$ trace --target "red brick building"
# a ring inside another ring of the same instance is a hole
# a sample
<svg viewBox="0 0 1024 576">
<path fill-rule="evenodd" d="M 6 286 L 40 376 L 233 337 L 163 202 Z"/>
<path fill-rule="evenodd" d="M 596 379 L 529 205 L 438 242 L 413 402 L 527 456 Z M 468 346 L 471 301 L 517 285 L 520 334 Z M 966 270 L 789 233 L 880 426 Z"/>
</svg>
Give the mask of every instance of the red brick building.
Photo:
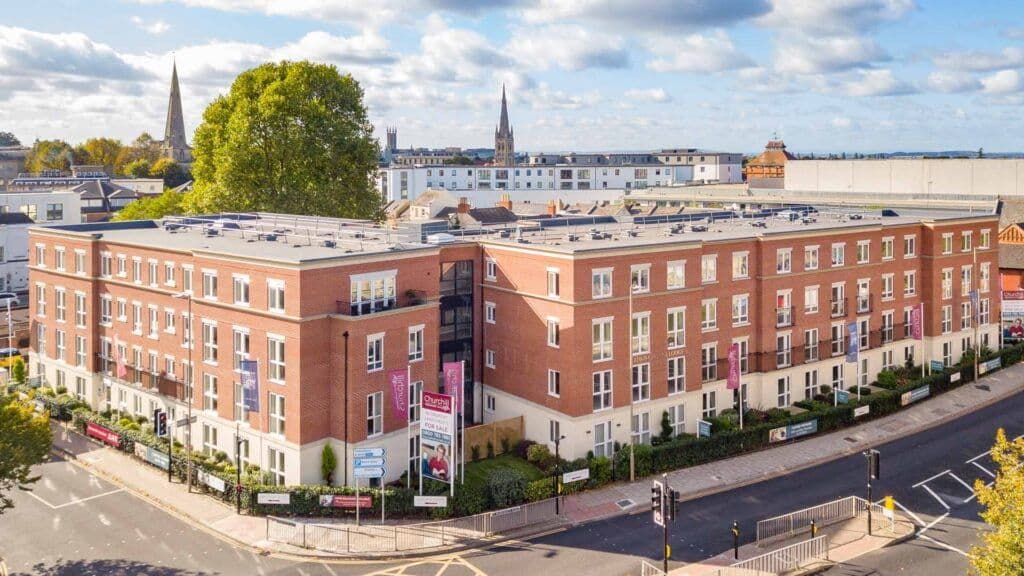
<svg viewBox="0 0 1024 576">
<path fill-rule="evenodd" d="M 827 385 L 845 388 L 873 381 L 882 368 L 935 358 L 954 364 L 973 339 L 968 291 L 980 291 L 980 340 L 993 347 L 997 340 L 998 296 L 990 275 L 997 268 L 996 217 L 946 213 L 851 218 L 848 214 L 820 212 L 815 221 L 729 219 L 712 223 L 705 232 L 690 224 L 609 224 L 541 227 L 535 222 L 517 222 L 518 232 L 446 238 L 435 244 L 362 222 L 260 214 L 208 222 L 192 219 L 39 227 L 31 231 L 32 372 L 98 406 L 144 415 L 164 406 L 178 419 L 185 413 L 185 382 L 195 382 L 193 444 L 199 450 L 233 452 L 235 430 L 250 441 L 242 459 L 270 470 L 277 482 L 319 482 L 319 453 L 328 441 L 343 455 L 336 478 L 350 478 L 350 449 L 370 445 L 388 448 L 388 479 L 402 474 L 418 433 L 395 414 L 386 372 L 411 367 L 410 411 L 416 418 L 420 389 L 438 390 L 441 361 L 467 361 L 469 419 L 478 422 L 523 415 L 528 438 L 549 442 L 562 435 L 563 455 L 610 454 L 615 442 L 650 441 L 665 411 L 678 432 L 696 432 L 698 421 L 735 405 L 725 382 L 728 346 L 739 343 L 745 403 L 749 407 L 786 407 Z M 259 414 L 248 414 L 241 405 L 238 359 L 258 360 L 262 396 Z M 858 323 L 862 350 L 856 364 L 845 364 L 845 334 L 849 322 Z M 904 324 L 910 309 L 924 302 L 924 342 L 911 340 Z M 119 377 L 115 358 L 124 356 L 128 374 Z"/>
</svg>

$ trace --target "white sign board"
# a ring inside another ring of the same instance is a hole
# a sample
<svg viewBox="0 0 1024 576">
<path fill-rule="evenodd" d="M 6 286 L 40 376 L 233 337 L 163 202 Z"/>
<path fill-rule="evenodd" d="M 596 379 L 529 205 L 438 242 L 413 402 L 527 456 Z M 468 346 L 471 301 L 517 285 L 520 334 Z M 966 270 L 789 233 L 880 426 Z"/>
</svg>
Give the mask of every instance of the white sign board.
<svg viewBox="0 0 1024 576">
<path fill-rule="evenodd" d="M 290 505 L 290 493 L 257 493 L 257 502 L 261 504 Z"/>
<path fill-rule="evenodd" d="M 371 447 L 369 448 L 357 448 L 353 450 L 353 458 L 383 458 L 385 452 L 384 448 L 378 447 Z"/>
<path fill-rule="evenodd" d="M 586 480 L 590 478 L 589 468 L 586 468 L 578 470 L 564 473 L 562 479 L 563 484 L 582 480 Z"/>
<path fill-rule="evenodd" d="M 853 412 L 855 418 L 867 415 L 870 411 L 870 405 L 864 405 L 856 408 Z"/>
<path fill-rule="evenodd" d="M 414 496 L 414 507 L 439 508 L 447 507 L 448 496 Z"/>
<path fill-rule="evenodd" d="M 200 470 L 198 474 L 199 481 L 212 488 L 221 492 L 225 492 L 227 487 L 226 482 L 222 479 L 210 473 Z M 287 494 L 283 494 L 283 496 L 290 496 Z"/>
<path fill-rule="evenodd" d="M 961 375 L 959 371 L 957 371 L 950 374 L 950 382 L 953 383 L 959 382 L 961 378 Z"/>
</svg>

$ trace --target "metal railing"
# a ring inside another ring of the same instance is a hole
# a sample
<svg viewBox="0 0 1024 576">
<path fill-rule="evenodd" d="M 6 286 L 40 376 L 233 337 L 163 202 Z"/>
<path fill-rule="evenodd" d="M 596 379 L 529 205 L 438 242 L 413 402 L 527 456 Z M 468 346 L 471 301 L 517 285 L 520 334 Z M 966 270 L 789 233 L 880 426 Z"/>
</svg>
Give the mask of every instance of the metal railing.
<svg viewBox="0 0 1024 576">
<path fill-rule="evenodd" d="M 641 560 L 641 569 L 640 576 L 666 576 L 666 573 L 662 570 L 646 561 Z"/>
<path fill-rule="evenodd" d="M 812 520 L 818 528 L 832 524 L 854 518 L 858 510 L 858 497 L 851 496 L 845 498 L 783 515 L 759 521 L 757 525 L 757 545 L 761 546 L 764 542 L 782 537 L 790 537 L 802 531 L 809 531 Z"/>
<path fill-rule="evenodd" d="M 554 498 L 472 516 L 420 524 L 392 525 L 334 525 L 299 522 L 271 516 L 267 517 L 267 540 L 295 546 L 342 554 L 381 552 L 393 552 L 426 549 L 472 541 L 552 520 L 558 517 Z"/>
<path fill-rule="evenodd" d="M 733 564 L 727 569 L 720 571 L 720 575 L 725 576 L 735 574 L 771 574 L 775 575 L 793 571 L 806 566 L 815 561 L 827 561 L 829 552 L 828 537 L 824 535 L 808 540 L 802 541 L 756 557 Z"/>
</svg>

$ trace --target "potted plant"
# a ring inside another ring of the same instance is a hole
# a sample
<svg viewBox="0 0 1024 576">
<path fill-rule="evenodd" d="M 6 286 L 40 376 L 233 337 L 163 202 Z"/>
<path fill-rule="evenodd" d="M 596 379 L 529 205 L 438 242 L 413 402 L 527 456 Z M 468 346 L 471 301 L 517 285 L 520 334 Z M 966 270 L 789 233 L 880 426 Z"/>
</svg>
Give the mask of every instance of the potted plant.
<svg viewBox="0 0 1024 576">
<path fill-rule="evenodd" d="M 418 305 L 424 303 L 424 297 L 422 291 L 412 289 L 408 289 L 405 294 L 408 299 L 408 305 Z"/>
</svg>

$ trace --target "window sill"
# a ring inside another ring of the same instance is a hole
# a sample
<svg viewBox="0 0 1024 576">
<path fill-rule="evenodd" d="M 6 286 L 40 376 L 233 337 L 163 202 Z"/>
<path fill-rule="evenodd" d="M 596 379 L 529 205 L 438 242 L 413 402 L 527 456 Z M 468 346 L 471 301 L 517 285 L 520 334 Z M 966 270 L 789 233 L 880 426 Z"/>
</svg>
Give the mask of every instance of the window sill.
<svg viewBox="0 0 1024 576">
<path fill-rule="evenodd" d="M 383 367 L 379 368 L 375 368 L 371 369 L 372 368 L 367 368 L 367 373 L 372 373 L 383 372 Z"/>
<path fill-rule="evenodd" d="M 750 323 L 748 319 L 747 321 L 739 322 L 733 322 L 732 327 L 736 328 L 743 327 L 750 327 Z"/>
</svg>

